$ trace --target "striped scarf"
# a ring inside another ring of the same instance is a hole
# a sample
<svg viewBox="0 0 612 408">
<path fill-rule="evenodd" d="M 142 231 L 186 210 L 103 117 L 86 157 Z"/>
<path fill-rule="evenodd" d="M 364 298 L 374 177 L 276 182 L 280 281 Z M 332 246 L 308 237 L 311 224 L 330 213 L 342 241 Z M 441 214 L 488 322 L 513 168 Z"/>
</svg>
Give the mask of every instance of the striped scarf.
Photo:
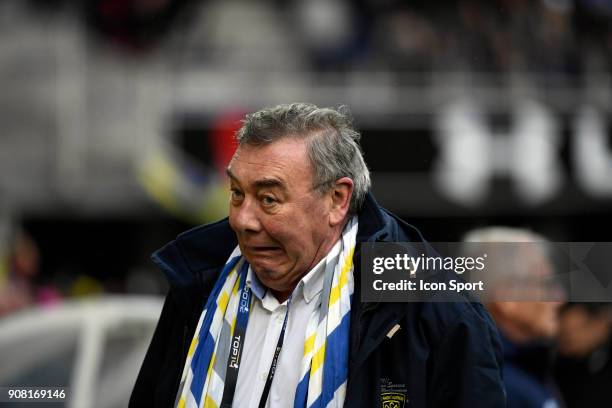
<svg viewBox="0 0 612 408">
<path fill-rule="evenodd" d="M 305 334 L 304 353 L 300 369 L 300 379 L 295 394 L 294 408 L 329 407 L 342 407 L 344 403 L 348 370 L 348 348 L 351 299 L 353 291 L 353 257 L 358 226 L 357 217 L 352 217 L 345 227 L 340 240 L 326 256 L 325 278 L 319 306 L 310 317 Z M 180 384 L 175 405 L 180 408 L 218 408 L 222 400 L 230 345 L 236 323 L 240 296 L 245 284 L 249 266 L 238 247 L 232 253 L 213 289 L 201 315 L 189 349 Z"/>
</svg>

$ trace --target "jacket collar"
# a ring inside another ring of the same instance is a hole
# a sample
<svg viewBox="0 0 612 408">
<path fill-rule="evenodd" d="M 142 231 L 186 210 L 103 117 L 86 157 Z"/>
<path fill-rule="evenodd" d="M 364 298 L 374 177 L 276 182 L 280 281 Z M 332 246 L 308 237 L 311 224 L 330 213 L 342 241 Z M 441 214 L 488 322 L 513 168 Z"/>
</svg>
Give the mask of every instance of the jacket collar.
<svg viewBox="0 0 612 408">
<path fill-rule="evenodd" d="M 235 233 L 231 229 L 227 218 L 217 222 L 196 227 L 179 235 L 176 239 L 170 242 L 152 254 L 152 261 L 158 265 L 165 274 L 171 286 L 186 286 L 195 281 L 201 279 L 204 272 L 212 269 L 216 269 L 223 266 L 232 250 L 237 244 Z"/>
</svg>

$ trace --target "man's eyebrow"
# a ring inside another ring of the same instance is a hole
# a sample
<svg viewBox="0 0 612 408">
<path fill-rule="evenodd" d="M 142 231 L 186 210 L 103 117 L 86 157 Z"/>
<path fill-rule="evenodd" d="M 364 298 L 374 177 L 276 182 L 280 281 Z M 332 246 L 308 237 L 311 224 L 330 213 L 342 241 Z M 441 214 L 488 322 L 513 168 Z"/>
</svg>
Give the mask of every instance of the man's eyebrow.
<svg viewBox="0 0 612 408">
<path fill-rule="evenodd" d="M 285 183 L 278 179 L 274 178 L 262 178 L 253 182 L 254 187 L 259 189 L 264 188 L 279 188 L 285 190 L 286 188 Z M 238 181 L 238 180 L 228 167 L 226 170 L 227 175 L 232 179 Z"/>
<path fill-rule="evenodd" d="M 277 179 L 273 178 L 262 178 L 264 179 L 256 180 L 253 184 L 258 188 L 276 188 L 285 189 L 285 184 L 281 181 Z"/>
</svg>

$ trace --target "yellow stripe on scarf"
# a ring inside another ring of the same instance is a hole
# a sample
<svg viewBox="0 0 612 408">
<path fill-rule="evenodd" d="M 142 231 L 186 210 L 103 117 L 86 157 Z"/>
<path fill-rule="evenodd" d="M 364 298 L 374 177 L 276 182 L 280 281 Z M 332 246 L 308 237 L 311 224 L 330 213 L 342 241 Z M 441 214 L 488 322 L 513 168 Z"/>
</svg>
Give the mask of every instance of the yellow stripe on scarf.
<svg viewBox="0 0 612 408">
<path fill-rule="evenodd" d="M 227 305 L 229 301 L 229 297 L 227 293 L 226 292 L 222 292 L 219 299 L 218 304 L 218 306 L 221 312 L 221 314 L 224 314 L 227 307 Z"/>
<path fill-rule="evenodd" d="M 325 355 L 326 341 L 319 349 L 313 357 L 312 359 L 311 374 L 311 378 L 318 369 L 322 366 L 324 361 Z"/>
<path fill-rule="evenodd" d="M 316 336 L 316 330 L 315 333 L 314 333 L 307 338 L 304 344 L 304 356 L 305 356 L 312 352 L 314 348 Z"/>
<path fill-rule="evenodd" d="M 237 298 L 238 296 L 238 291 L 240 284 L 240 276 L 236 281 L 236 282 L 232 290 L 232 296 Z M 237 313 L 236 313 L 232 320 L 230 328 L 230 337 L 232 338 L 234 334 L 235 325 L 237 320 Z M 238 299 L 238 309 L 240 306 L 240 299 Z"/>
<path fill-rule="evenodd" d="M 209 366 L 207 372 L 207 377 L 205 378 L 210 378 L 210 373 L 211 373 L 214 366 L 215 361 L 216 357 L 216 353 L 214 352 L 213 352 Z"/>
<path fill-rule="evenodd" d="M 340 274 L 339 281 L 338 285 L 337 285 L 331 289 L 329 305 L 330 306 L 337 302 L 340 297 L 340 292 L 342 287 L 346 285 L 348 281 L 348 274 L 352 266 L 352 263 L 354 248 L 351 248 L 346 258 Z"/>
<path fill-rule="evenodd" d="M 195 351 L 199 340 L 199 336 L 194 336 L 194 338 L 193 338 L 188 352 L 188 356 L 190 359 L 193 355 Z"/>
<path fill-rule="evenodd" d="M 217 303 L 220 310 L 216 312 L 218 313 L 219 311 L 223 315 L 225 315 L 226 309 L 230 298 L 229 294 L 225 291 L 222 291 L 220 295 L 219 299 Z M 228 278 L 233 274 L 237 273 L 237 269 L 236 267 L 229 273 Z M 236 279 L 236 281 L 235 285 L 233 289 L 233 290 L 237 290 L 237 286 L 239 283 L 240 278 Z"/>
<path fill-rule="evenodd" d="M 218 302 L 219 310 L 222 315 L 225 315 L 230 298 L 226 291 L 222 292 Z M 213 352 L 209 365 L 206 378 L 207 378 L 209 382 L 212 378 L 211 374 L 214 368 L 216 357 L 216 352 Z M 205 398 L 204 408 L 218 408 L 216 403 L 208 393 Z M 236 280 L 232 289 L 232 296 L 236 297 L 237 295 L 240 284 L 240 276 Z M 231 329 L 230 336 L 232 336 L 234 330 L 236 318 L 234 317 L 233 321 L 231 325 Z M 235 268 L 231 273 L 237 273 Z"/>
<path fill-rule="evenodd" d="M 329 307 L 339 300 L 340 296 L 341 290 L 348 282 L 348 275 L 351 270 L 354 248 L 351 248 L 346 258 L 341 270 L 338 284 L 331 289 Z M 326 340 L 318 350 L 317 350 L 312 359 L 311 372 L 311 376 L 322 366 L 325 358 Z M 314 348 L 314 343 L 316 335 L 316 332 L 306 340 L 304 347 L 304 355 Z"/>
<path fill-rule="evenodd" d="M 211 372 L 213 370 L 216 358 L 216 354 L 217 353 L 213 352 L 209 365 L 206 376 L 207 382 L 212 380 Z M 217 408 L 217 406 L 214 400 L 207 394 L 205 397 L 205 402 L 204 406 L 205 408 L 212 407 Z"/>
<path fill-rule="evenodd" d="M 225 311 L 230 298 L 229 295 L 226 291 L 222 291 L 217 302 L 220 310 L 217 310 L 215 313 L 221 312 L 221 315 L 225 315 Z M 233 274 L 238 273 L 238 265 L 236 265 L 228 275 L 228 280 Z M 232 291 L 235 293 L 234 291 L 238 290 L 238 285 L 240 281 L 240 275 L 235 283 Z"/>
<path fill-rule="evenodd" d="M 218 408 L 218 407 L 215 401 L 208 395 L 207 395 L 205 399 L 205 401 L 204 408 Z"/>
</svg>

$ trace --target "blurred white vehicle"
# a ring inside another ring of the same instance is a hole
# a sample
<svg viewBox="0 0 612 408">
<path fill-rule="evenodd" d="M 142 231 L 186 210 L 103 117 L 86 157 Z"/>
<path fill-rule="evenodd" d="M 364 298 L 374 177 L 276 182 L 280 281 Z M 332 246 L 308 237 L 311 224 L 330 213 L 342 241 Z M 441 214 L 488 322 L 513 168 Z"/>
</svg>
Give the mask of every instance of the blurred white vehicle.
<svg viewBox="0 0 612 408">
<path fill-rule="evenodd" d="M 127 406 L 130 394 L 162 308 L 163 299 L 159 297 L 129 296 L 108 296 L 82 300 L 64 302 L 52 307 L 35 308 L 0 319 L 0 387 L 16 386 L 43 387 L 68 387 L 68 400 L 64 403 L 31 403 L 35 406 L 82 408 L 110 408 Z M 21 401 L 14 406 L 24 407 L 30 405 Z"/>
</svg>

